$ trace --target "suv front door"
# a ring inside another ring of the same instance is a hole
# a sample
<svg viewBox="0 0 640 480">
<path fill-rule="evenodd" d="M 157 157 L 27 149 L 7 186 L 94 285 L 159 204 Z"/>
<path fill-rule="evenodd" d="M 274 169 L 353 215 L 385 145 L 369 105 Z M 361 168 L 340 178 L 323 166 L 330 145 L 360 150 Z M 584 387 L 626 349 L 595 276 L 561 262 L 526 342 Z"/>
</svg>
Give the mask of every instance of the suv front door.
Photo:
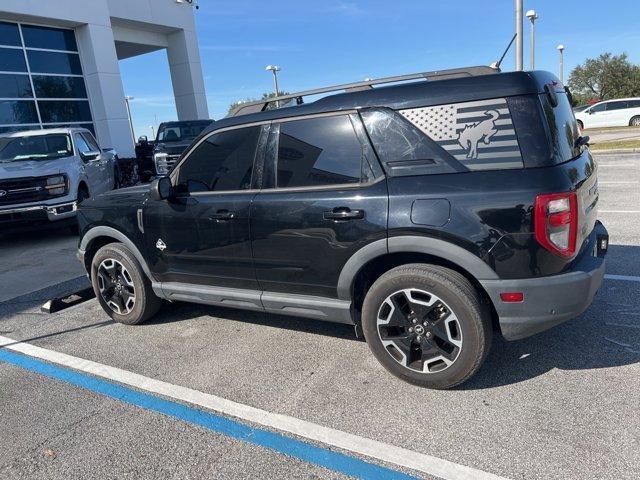
<svg viewBox="0 0 640 480">
<path fill-rule="evenodd" d="M 78 132 L 73 134 L 76 149 L 80 158 L 83 163 L 88 183 L 89 193 L 92 197 L 108 190 L 107 183 L 108 179 L 113 179 L 113 174 L 106 173 L 106 164 L 108 163 L 100 150 L 89 143 L 82 133 Z"/>
<path fill-rule="evenodd" d="M 300 294 L 336 298 L 338 278 L 344 265 L 357 250 L 369 243 L 386 238 L 388 197 L 385 179 L 365 137 L 357 114 L 340 114 L 282 121 L 273 124 L 265 160 L 264 183 L 251 208 L 251 224 L 254 261 L 258 281 L 263 291 Z"/>
<path fill-rule="evenodd" d="M 184 160 L 171 176 L 175 194 L 167 200 L 149 200 L 145 205 L 143 213 L 143 227 L 151 262 L 151 269 L 160 281 L 172 283 L 237 288 L 258 290 L 252 259 L 249 223 L 249 211 L 251 203 L 257 192 L 252 187 L 252 173 L 260 136 L 268 127 L 252 126 L 213 133 L 201 140 L 186 156 Z"/>
</svg>

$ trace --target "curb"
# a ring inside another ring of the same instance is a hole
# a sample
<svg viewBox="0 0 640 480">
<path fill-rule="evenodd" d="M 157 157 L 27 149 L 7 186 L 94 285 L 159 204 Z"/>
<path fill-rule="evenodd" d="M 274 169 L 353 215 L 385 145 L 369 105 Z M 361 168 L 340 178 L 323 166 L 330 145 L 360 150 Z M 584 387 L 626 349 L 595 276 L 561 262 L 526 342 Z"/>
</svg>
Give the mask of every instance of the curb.
<svg viewBox="0 0 640 480">
<path fill-rule="evenodd" d="M 598 149 L 590 148 L 590 151 L 594 154 L 611 154 L 632 153 L 640 153 L 640 148 L 615 149 Z"/>
</svg>

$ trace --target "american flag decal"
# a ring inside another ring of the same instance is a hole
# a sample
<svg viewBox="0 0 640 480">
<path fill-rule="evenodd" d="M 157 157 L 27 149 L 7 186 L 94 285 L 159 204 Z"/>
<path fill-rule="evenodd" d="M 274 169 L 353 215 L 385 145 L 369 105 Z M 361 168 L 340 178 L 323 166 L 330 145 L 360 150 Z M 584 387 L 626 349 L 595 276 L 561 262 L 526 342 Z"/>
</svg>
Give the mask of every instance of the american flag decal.
<svg viewBox="0 0 640 480">
<path fill-rule="evenodd" d="M 401 110 L 399 112 L 419 129 L 451 154 L 455 158 L 471 170 L 523 168 L 522 157 L 506 100 L 501 98 L 487 100 Z"/>
</svg>

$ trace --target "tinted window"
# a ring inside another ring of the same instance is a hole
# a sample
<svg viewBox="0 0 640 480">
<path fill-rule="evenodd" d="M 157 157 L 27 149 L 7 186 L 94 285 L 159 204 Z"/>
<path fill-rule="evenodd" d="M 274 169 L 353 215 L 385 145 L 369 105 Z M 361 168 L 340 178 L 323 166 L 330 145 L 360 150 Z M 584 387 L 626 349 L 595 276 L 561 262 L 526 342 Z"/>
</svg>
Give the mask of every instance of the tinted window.
<svg viewBox="0 0 640 480">
<path fill-rule="evenodd" d="M 211 123 L 211 121 L 205 121 L 203 122 L 197 122 L 181 124 L 161 124 L 158 133 L 158 141 L 170 143 L 171 142 L 186 142 L 194 139 L 208 127 Z"/>
<path fill-rule="evenodd" d="M 0 45 L 17 46 L 21 46 L 20 35 L 19 36 L 18 25 L 10 23 L 0 22 Z"/>
<path fill-rule="evenodd" d="M 50 135 L 26 136 L 14 138 L 6 138 L 0 139 L 0 162 L 6 162 L 23 160 L 28 159 L 33 160 L 57 158 L 71 155 L 71 146 L 69 136 L 65 134 L 52 134 Z"/>
<path fill-rule="evenodd" d="M 629 104 L 629 108 L 636 108 L 640 107 L 640 100 L 632 100 L 628 102 Z"/>
<path fill-rule="evenodd" d="M 349 118 L 342 116 L 325 117 L 281 123 L 278 149 L 276 183 L 278 188 L 295 187 L 302 187 L 359 183 L 362 175 L 363 151 Z"/>
<path fill-rule="evenodd" d="M 88 101 L 39 101 L 38 103 L 43 124 L 44 123 L 71 122 L 91 121 L 91 115 Z"/>
<path fill-rule="evenodd" d="M 16 49 L 0 48 L 0 71 L 15 72 L 26 72 L 27 70 L 23 50 Z"/>
<path fill-rule="evenodd" d="M 87 153 L 91 151 L 92 151 L 92 149 L 81 134 L 75 134 L 74 137 L 75 142 L 77 150 L 81 153 Z"/>
<path fill-rule="evenodd" d="M 35 48 L 43 48 L 57 50 L 77 51 L 77 47 L 74 32 L 70 30 L 59 29 L 46 27 L 23 25 L 22 29 L 25 46 Z"/>
<path fill-rule="evenodd" d="M 83 78 L 78 77 L 66 77 L 56 76 L 54 77 L 33 75 L 33 80 L 36 96 L 40 98 L 87 98 L 87 94 Z"/>
<path fill-rule="evenodd" d="M 35 73 L 77 74 L 78 75 L 82 74 L 79 57 L 78 54 L 38 51 L 29 50 L 27 53 L 31 71 Z"/>
<path fill-rule="evenodd" d="M 85 140 L 91 149 L 91 150 L 96 151 L 100 151 L 100 149 L 97 143 L 97 142 L 91 133 L 84 132 L 82 135 Z"/>
<path fill-rule="evenodd" d="M 38 122 L 37 111 L 36 113 L 35 102 L 31 101 L 0 101 L 0 124 L 5 124 L 36 123 Z"/>
<path fill-rule="evenodd" d="M 362 110 L 361 115 L 374 147 L 388 174 L 393 176 L 444 173 L 449 173 L 466 169 L 460 166 L 456 167 L 457 162 L 442 148 L 411 123 L 395 112 L 386 109 Z"/>
<path fill-rule="evenodd" d="M 37 125 L 21 125 L 17 126 L 10 126 L 0 127 L 0 133 L 6 133 L 22 131 L 31 130 L 39 130 L 41 126 Z"/>
<path fill-rule="evenodd" d="M 33 97 L 28 75 L 10 74 L 0 74 L 0 98 L 14 98 Z"/>
<path fill-rule="evenodd" d="M 556 163 L 565 162 L 581 154 L 581 148 L 576 146 L 576 141 L 580 135 L 578 130 L 576 121 L 568 99 L 565 93 L 557 93 L 558 105 L 553 107 L 547 94 L 540 95 L 544 111 L 550 131 L 554 156 Z"/>
<path fill-rule="evenodd" d="M 603 112 L 607 108 L 607 104 L 605 103 L 601 104 L 599 104 L 592 107 L 590 111 L 591 112 L 593 113 L 598 112 Z"/>
<path fill-rule="evenodd" d="M 180 167 L 179 176 L 179 184 L 185 186 L 189 192 L 204 191 L 225 191 L 249 189 L 251 185 L 251 176 L 253 164 L 261 128 L 257 126 L 231 130 L 210 136 L 191 152 L 188 157 Z"/>
<path fill-rule="evenodd" d="M 613 101 L 615 102 L 610 102 L 606 104 L 607 106 L 607 111 L 610 111 L 623 109 L 628 108 L 628 102 L 624 101 Z"/>
</svg>

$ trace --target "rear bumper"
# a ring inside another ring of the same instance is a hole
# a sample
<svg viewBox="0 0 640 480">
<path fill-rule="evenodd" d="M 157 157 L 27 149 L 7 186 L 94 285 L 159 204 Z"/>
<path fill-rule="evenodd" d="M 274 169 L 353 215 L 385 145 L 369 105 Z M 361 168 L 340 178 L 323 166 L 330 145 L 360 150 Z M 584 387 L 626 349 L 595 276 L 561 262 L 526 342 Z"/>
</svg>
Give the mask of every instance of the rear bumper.
<svg viewBox="0 0 640 480">
<path fill-rule="evenodd" d="M 503 335 L 507 340 L 517 340 L 533 335 L 578 316 L 589 307 L 602 283 L 605 272 L 605 259 L 606 249 L 600 248 L 600 240 L 606 238 L 608 247 L 608 233 L 605 227 L 598 221 L 587 246 L 592 254 L 586 256 L 568 273 L 553 276 L 529 279 L 480 281 L 488 293 L 498 314 L 500 327 Z M 500 292 L 524 292 L 524 301 L 519 303 L 504 303 L 500 297 Z"/>
</svg>

